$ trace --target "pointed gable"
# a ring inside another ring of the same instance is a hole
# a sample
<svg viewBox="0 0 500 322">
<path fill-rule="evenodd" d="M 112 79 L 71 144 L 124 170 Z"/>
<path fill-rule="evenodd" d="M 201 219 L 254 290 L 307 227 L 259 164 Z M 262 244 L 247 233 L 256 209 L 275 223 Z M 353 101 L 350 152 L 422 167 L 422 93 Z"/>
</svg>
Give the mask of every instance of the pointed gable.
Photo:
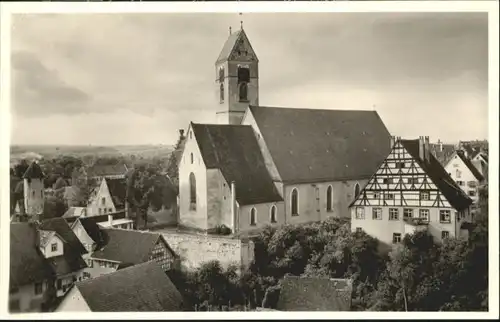
<svg viewBox="0 0 500 322">
<path fill-rule="evenodd" d="M 127 185 L 126 179 L 113 179 L 107 178 L 109 179 L 105 179 L 106 184 L 108 188 L 109 193 L 114 204 L 117 210 L 119 209 L 123 209 L 125 206 L 126 193 Z"/>
<path fill-rule="evenodd" d="M 216 63 L 218 63 L 232 59 L 237 59 L 237 57 L 233 56 L 235 51 L 237 51 L 240 46 L 243 46 L 244 49 L 248 51 L 248 54 L 254 57 L 256 61 L 259 61 L 243 29 L 236 31 L 231 33 L 224 45 L 222 50 L 217 58 Z"/>
<path fill-rule="evenodd" d="M 352 180 L 370 177 L 388 154 L 390 150 L 390 134 L 376 111 L 308 109 L 250 106 L 250 110 L 261 133 L 277 169 L 282 181 L 286 183 L 302 183 L 325 181 Z"/>
<path fill-rule="evenodd" d="M 461 150 L 459 150 L 455 152 L 455 153 L 469 170 L 470 170 L 474 177 L 480 182 L 484 180 L 484 178 L 483 176 L 476 167 L 472 164 L 471 159 L 467 158 Z"/>
</svg>

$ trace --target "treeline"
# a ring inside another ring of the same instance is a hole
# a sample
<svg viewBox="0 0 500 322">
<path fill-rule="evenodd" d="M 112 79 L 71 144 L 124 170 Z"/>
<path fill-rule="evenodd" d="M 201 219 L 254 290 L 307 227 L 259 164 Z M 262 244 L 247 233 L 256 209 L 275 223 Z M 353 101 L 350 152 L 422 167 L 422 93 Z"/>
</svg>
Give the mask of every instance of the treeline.
<svg viewBox="0 0 500 322">
<path fill-rule="evenodd" d="M 81 158 L 67 155 L 62 155 L 55 158 L 41 158 L 38 162 L 45 174 L 44 185 L 46 189 L 55 189 L 51 194 L 46 194 L 44 214 L 44 219 L 62 216 L 69 206 L 86 206 L 91 192 L 95 187 L 95 183 L 92 179 L 84 177 L 82 173 L 74 170 L 85 169 L 94 165 L 109 165 L 124 164 L 131 170 L 127 177 L 128 186 L 133 207 L 144 209 L 150 209 L 157 210 L 163 207 L 170 208 L 175 205 L 177 193 L 177 187 L 164 176 L 169 162 L 169 158 L 152 157 L 146 158 L 133 155 L 129 156 L 103 157 L 91 155 L 85 156 Z M 28 168 L 31 162 L 25 160 L 21 160 L 10 168 L 11 214 L 15 210 L 15 205 L 24 198 L 23 192 L 22 177 Z M 77 203 L 71 204 L 64 198 L 65 186 L 73 186 L 76 196 Z"/>
<path fill-rule="evenodd" d="M 218 262 L 210 262 L 193 272 L 171 272 L 170 275 L 186 299 L 191 310 L 241 310 L 259 307 L 276 308 L 280 290 L 280 281 L 286 275 L 338 278 L 348 278 L 353 279 L 352 310 L 361 311 L 488 311 L 488 246 L 487 189 L 481 192 L 482 212 L 477 217 L 468 241 L 451 238 L 442 244 L 436 244 L 430 235 L 423 232 L 405 236 L 401 244 L 387 255 L 381 255 L 378 250 L 378 241 L 363 232 L 351 232 L 349 220 L 329 219 L 324 222 L 298 226 L 287 225 L 276 229 L 268 227 L 255 238 L 255 259 L 247 270 L 238 275 L 235 268 L 223 269 Z"/>
</svg>

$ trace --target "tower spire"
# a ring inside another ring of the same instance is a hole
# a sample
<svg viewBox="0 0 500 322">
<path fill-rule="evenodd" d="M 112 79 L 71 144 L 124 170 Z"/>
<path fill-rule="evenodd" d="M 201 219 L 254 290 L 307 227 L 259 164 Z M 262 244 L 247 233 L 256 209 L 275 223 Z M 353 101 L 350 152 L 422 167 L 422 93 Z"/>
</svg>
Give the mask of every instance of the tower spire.
<svg viewBox="0 0 500 322">
<path fill-rule="evenodd" d="M 243 25 L 242 12 L 240 12 L 239 15 L 241 20 L 240 21 L 240 29 L 243 30 Z"/>
</svg>

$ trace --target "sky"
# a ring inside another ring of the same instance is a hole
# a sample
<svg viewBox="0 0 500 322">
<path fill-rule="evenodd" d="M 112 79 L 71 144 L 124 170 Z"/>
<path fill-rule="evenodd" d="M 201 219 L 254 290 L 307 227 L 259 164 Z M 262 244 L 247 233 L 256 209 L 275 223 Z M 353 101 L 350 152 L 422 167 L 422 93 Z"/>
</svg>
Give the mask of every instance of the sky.
<svg viewBox="0 0 500 322">
<path fill-rule="evenodd" d="M 241 16 L 231 13 L 170 13 L 130 14 L 38 14 L 13 16 L 11 40 L 11 118 L 11 144 L 127 145 L 132 144 L 175 144 L 180 128 L 186 129 L 191 121 L 199 123 L 214 123 L 218 104 L 215 81 L 215 61 L 229 34 L 229 25 L 234 30 L 240 28 L 240 19 L 259 60 L 259 105 L 300 108 L 376 110 L 391 133 L 406 138 L 429 136 L 431 141 L 456 142 L 460 140 L 485 139 L 488 135 L 488 22 L 486 13 L 247 13 Z"/>
</svg>

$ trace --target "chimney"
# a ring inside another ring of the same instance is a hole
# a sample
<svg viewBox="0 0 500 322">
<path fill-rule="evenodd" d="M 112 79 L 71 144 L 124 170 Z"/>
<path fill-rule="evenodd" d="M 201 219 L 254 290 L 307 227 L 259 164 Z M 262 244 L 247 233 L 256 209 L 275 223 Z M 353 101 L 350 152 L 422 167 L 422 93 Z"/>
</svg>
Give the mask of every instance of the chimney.
<svg viewBox="0 0 500 322">
<path fill-rule="evenodd" d="M 393 148 L 395 144 L 396 140 L 396 137 L 395 136 L 391 136 L 390 141 L 391 148 Z"/>
<path fill-rule="evenodd" d="M 429 136 L 425 136 L 424 139 L 424 154 L 426 162 L 429 162 L 430 158 L 430 151 Z"/>
<path fill-rule="evenodd" d="M 184 129 L 179 129 L 179 133 L 181 138 L 185 137 L 184 136 Z"/>
<path fill-rule="evenodd" d="M 236 196 L 235 183 L 233 180 L 231 183 L 231 225 L 233 232 L 233 234 L 236 233 L 237 229 L 236 207 Z"/>
<path fill-rule="evenodd" d="M 423 136 L 419 136 L 419 157 L 421 160 L 425 160 L 424 150 L 425 148 L 424 142 L 424 138 Z"/>
<path fill-rule="evenodd" d="M 443 144 L 440 139 L 438 139 L 438 144 L 440 153 L 441 152 L 443 152 Z"/>
</svg>

